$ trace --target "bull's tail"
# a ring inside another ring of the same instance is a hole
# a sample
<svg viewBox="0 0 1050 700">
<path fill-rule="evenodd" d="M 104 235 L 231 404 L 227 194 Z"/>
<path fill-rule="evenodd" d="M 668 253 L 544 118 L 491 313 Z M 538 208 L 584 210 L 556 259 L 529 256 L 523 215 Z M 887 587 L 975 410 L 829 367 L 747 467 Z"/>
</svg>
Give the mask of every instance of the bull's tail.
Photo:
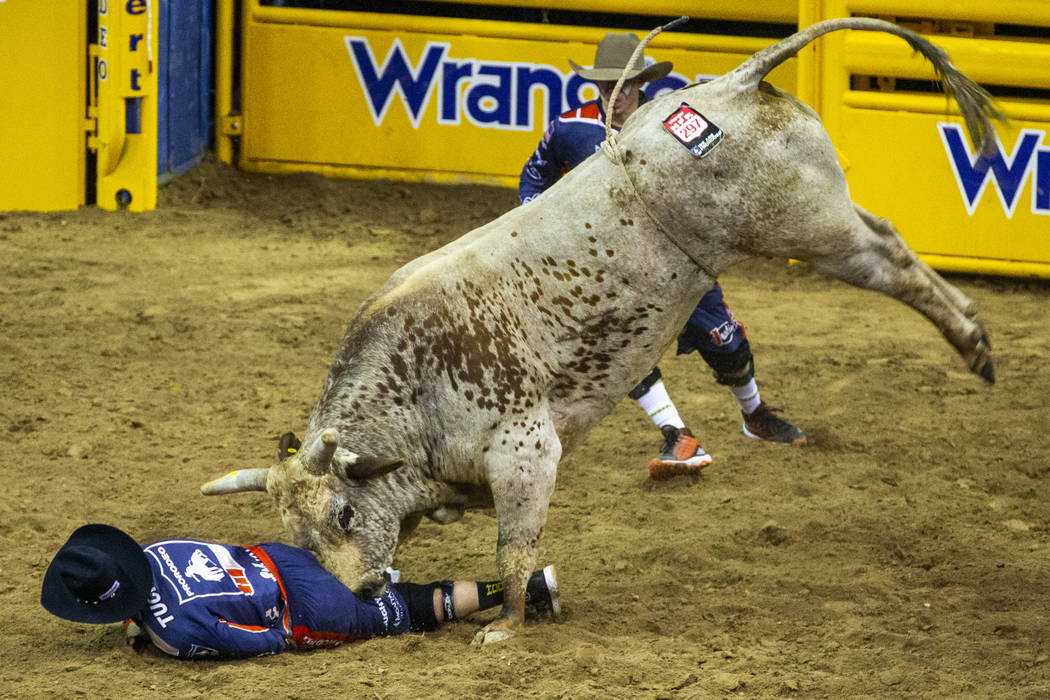
<svg viewBox="0 0 1050 700">
<path fill-rule="evenodd" d="M 841 29 L 884 31 L 904 39 L 914 49 L 932 63 L 947 95 L 955 99 L 963 116 L 972 141 L 987 152 L 994 151 L 994 132 L 989 117 L 1005 122 L 1004 117 L 987 91 L 966 76 L 953 64 L 945 51 L 913 31 L 892 23 L 878 19 L 854 17 L 823 21 L 810 26 L 755 54 L 725 77 L 735 82 L 741 90 L 753 90 L 774 68 L 820 36 Z"/>
</svg>

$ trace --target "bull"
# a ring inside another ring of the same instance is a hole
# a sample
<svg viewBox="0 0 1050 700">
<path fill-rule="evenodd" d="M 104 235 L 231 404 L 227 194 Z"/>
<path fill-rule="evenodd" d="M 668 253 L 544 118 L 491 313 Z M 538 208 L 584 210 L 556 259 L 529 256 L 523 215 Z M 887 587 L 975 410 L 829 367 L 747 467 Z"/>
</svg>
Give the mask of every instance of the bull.
<svg viewBox="0 0 1050 700">
<path fill-rule="evenodd" d="M 497 560 L 506 595 L 500 615 L 477 634 L 481 644 L 508 638 L 523 626 L 524 594 L 548 511 L 559 461 L 657 363 L 717 274 L 754 255 L 797 259 L 855 286 L 882 292 L 924 313 L 977 375 L 994 382 L 989 342 L 971 301 L 917 258 L 891 224 L 853 203 L 829 137 L 812 109 L 762 81 L 771 70 L 824 33 L 845 29 L 885 31 L 903 39 L 934 65 L 948 94 L 955 96 L 973 142 L 989 150 L 995 137 L 989 117 L 1000 117 L 987 93 L 958 70 L 944 51 L 910 30 L 875 19 L 847 18 L 817 23 L 751 56 L 730 74 L 653 99 L 628 119 L 609 153 L 596 153 L 535 200 L 402 267 L 363 304 L 348 326 L 305 430 L 303 449 L 269 468 L 242 470 L 202 486 L 205 495 L 265 489 L 276 504 L 291 540 L 316 552 L 321 562 L 354 591 L 371 595 L 381 591 L 400 536 L 426 516 L 443 523 L 455 521 L 467 507 L 494 506 L 498 522 Z M 725 136 L 693 145 L 673 136 L 671 114 L 692 118 L 683 103 Z M 685 145 L 707 149 L 701 159 Z"/>
</svg>

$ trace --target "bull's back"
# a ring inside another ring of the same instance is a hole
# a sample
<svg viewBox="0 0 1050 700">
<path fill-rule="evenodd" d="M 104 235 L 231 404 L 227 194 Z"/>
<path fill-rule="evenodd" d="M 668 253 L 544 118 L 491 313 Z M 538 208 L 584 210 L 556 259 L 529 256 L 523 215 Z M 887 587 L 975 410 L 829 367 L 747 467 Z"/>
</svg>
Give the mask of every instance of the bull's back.
<svg viewBox="0 0 1050 700">
<path fill-rule="evenodd" d="M 752 255 L 791 256 L 794 251 L 782 247 L 778 230 L 795 234 L 821 216 L 848 217 L 850 204 L 846 181 L 827 133 L 813 110 L 790 95 L 768 85 L 745 91 L 734 89 L 735 83 L 715 81 L 672 92 L 645 106 L 646 113 L 631 116 L 639 119 L 636 130 L 625 130 L 623 145 L 637 155 L 631 169 L 643 197 L 654 211 L 661 212 L 668 227 L 696 237 L 709 254 L 704 261 L 716 274 Z M 685 102 L 724 132 L 722 140 L 704 158 L 697 158 L 662 126 L 662 120 Z"/>
</svg>

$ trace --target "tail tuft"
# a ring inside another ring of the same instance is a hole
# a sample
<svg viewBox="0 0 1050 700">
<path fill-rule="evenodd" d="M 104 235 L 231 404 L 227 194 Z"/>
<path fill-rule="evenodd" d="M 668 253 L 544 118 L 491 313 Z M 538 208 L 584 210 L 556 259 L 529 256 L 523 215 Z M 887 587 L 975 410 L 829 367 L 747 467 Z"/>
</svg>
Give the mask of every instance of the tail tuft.
<svg viewBox="0 0 1050 700">
<path fill-rule="evenodd" d="M 851 29 L 887 32 L 903 39 L 932 64 L 946 94 L 956 100 L 972 140 L 985 154 L 996 151 L 992 118 L 1005 123 L 1006 118 L 987 91 L 965 75 L 953 64 L 945 51 L 913 31 L 892 23 L 872 18 L 851 17 L 828 20 L 814 24 L 756 53 L 726 77 L 735 80 L 741 90 L 755 89 L 770 71 L 820 36 L 840 29 Z"/>
</svg>

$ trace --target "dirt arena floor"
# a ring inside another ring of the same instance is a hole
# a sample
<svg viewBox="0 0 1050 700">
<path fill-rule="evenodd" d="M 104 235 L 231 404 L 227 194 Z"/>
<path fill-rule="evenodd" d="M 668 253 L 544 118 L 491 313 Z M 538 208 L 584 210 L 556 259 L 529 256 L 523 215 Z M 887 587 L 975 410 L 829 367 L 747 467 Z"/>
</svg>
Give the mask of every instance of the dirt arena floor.
<svg viewBox="0 0 1050 700">
<path fill-rule="evenodd" d="M 0 697 L 693 698 L 721 697 L 1040 698 L 1050 697 L 1050 348 L 1050 284 L 1034 281 L 952 276 L 977 303 L 993 341 L 999 382 L 990 387 L 971 374 L 926 319 L 888 298 L 851 288 L 786 261 L 758 261 L 732 270 L 722 281 L 732 307 L 749 328 L 763 397 L 808 432 L 811 444 L 803 450 L 758 443 L 743 436 L 735 404 L 698 358 L 669 356 L 660 364 L 681 412 L 716 461 L 701 477 L 651 484 L 644 469 L 660 437 L 633 401 L 626 400 L 562 463 L 540 557 L 559 566 L 564 614 L 558 621 L 536 621 L 510 643 L 478 650 L 469 644 L 482 616 L 428 634 L 373 640 L 332 650 L 231 662 L 183 662 L 123 646 L 120 625 L 80 625 L 53 618 L 38 605 L 42 576 L 51 557 L 76 526 L 92 521 L 118 525 L 143 542 L 180 534 L 244 544 L 283 538 L 277 514 L 265 494 L 202 498 L 198 485 L 233 468 L 270 465 L 278 433 L 303 429 L 346 323 L 362 300 L 402 264 L 516 205 L 513 191 L 475 186 L 449 187 L 250 175 L 208 162 L 161 189 L 157 210 L 148 214 L 108 213 L 92 208 L 63 214 L 0 213 L 0 439 L 3 448 L 0 547 Z M 400 547 L 396 564 L 411 581 L 495 576 L 495 519 L 483 510 L 445 528 L 427 521 Z"/>
</svg>

